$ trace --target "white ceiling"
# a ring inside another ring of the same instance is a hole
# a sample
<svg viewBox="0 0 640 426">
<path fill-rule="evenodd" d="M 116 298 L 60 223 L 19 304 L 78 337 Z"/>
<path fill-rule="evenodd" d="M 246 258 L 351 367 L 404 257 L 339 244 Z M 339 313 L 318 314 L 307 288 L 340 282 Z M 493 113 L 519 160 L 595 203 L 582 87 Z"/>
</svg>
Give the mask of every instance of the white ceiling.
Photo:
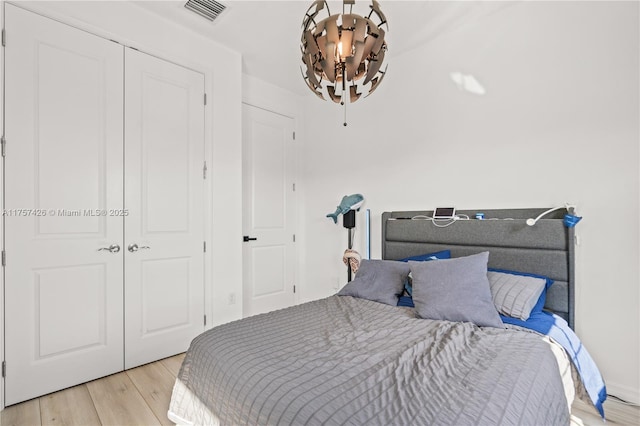
<svg viewBox="0 0 640 426">
<path fill-rule="evenodd" d="M 275 1 L 269 0 L 222 0 L 227 8 L 216 20 L 212 22 L 184 8 L 185 0 L 163 0 L 159 1 L 138 1 L 137 5 L 241 53 L 243 72 L 299 94 L 308 94 L 309 90 L 303 80 L 300 69 L 301 62 L 300 41 L 302 20 L 312 1 L 304 0 Z M 468 25 L 514 3 L 510 2 L 476 1 L 424 1 L 381 0 L 380 5 L 388 21 L 389 31 L 386 39 L 389 47 L 387 58 L 391 66 L 394 57 L 409 51 L 463 25 Z M 354 8 L 355 13 L 366 14 L 369 9 L 370 1 L 358 0 Z M 338 13 L 342 7 L 342 1 L 328 1 L 332 13 Z"/>
</svg>

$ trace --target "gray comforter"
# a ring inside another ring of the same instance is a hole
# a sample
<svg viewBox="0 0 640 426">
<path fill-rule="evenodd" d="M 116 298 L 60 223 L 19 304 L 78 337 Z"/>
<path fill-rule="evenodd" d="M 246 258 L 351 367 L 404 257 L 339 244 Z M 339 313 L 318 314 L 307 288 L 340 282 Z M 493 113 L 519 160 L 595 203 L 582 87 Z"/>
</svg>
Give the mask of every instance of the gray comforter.
<svg viewBox="0 0 640 426">
<path fill-rule="evenodd" d="M 352 297 L 333 296 L 328 298 L 222 325 L 202 334 L 193 340 L 177 379 L 226 425 L 254 424 L 259 425 L 341 424 L 368 425 L 541 425 L 569 424 L 569 413 L 557 362 L 547 342 L 539 335 L 514 329 L 480 328 L 472 324 L 418 319 L 412 309 L 395 307 Z"/>
</svg>

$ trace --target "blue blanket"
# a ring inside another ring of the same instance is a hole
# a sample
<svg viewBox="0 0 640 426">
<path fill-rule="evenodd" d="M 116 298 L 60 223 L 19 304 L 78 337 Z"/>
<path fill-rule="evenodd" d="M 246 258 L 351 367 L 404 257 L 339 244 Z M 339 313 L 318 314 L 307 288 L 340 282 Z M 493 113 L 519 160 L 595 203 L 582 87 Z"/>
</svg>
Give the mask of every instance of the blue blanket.
<svg viewBox="0 0 640 426">
<path fill-rule="evenodd" d="M 605 383 L 594 361 L 580 340 L 564 319 L 554 314 L 546 312 L 533 312 L 527 321 L 500 315 L 503 323 L 516 325 L 533 330 L 546 335 L 553 339 L 563 347 L 572 361 L 580 376 L 589 397 L 603 419 L 605 418 L 603 404 L 607 395 Z"/>
<path fill-rule="evenodd" d="M 501 315 L 502 323 L 515 325 L 532 330 L 550 337 L 562 346 L 572 361 L 593 404 L 604 420 L 604 412 L 603 403 L 607 396 L 605 383 L 595 363 L 588 352 L 575 333 L 571 330 L 566 321 L 557 315 L 546 312 L 533 312 L 527 321 Z M 414 307 L 412 298 L 407 296 L 401 296 L 397 306 Z"/>
</svg>

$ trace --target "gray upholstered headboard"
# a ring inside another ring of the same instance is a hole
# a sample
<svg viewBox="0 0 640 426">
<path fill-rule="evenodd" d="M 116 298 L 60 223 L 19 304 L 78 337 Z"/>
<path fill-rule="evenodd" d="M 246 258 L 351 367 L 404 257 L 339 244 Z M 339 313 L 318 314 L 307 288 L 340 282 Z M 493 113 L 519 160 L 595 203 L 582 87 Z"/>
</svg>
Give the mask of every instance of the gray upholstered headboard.
<svg viewBox="0 0 640 426">
<path fill-rule="evenodd" d="M 395 260 L 416 255 L 447 249 L 451 250 L 452 257 L 460 257 L 489 250 L 489 267 L 544 275 L 555 281 L 547 293 L 545 309 L 554 312 L 567 320 L 570 326 L 574 328 L 574 287 L 575 283 L 574 262 L 574 229 L 565 227 L 563 223 L 564 210 L 553 212 L 532 226 L 526 225 L 526 219 L 536 217 L 547 209 L 539 208 L 528 209 L 484 210 L 465 210 L 457 211 L 457 215 L 467 215 L 471 220 L 457 220 L 449 226 L 441 227 L 435 226 L 431 220 L 410 219 L 421 216 L 432 217 L 433 211 L 403 211 L 385 212 L 382 216 L 382 259 Z M 476 212 L 484 212 L 485 220 L 474 220 Z M 438 225 L 442 226 L 447 221 L 437 221 Z"/>
</svg>

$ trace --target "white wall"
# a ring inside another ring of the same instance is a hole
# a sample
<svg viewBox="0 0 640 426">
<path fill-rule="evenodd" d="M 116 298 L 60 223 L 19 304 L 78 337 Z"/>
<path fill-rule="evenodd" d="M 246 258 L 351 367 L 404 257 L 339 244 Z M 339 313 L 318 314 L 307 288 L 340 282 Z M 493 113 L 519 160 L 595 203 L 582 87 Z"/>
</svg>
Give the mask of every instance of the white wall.
<svg viewBox="0 0 640 426">
<path fill-rule="evenodd" d="M 611 393 L 640 403 L 639 144 L 639 31 L 637 2 L 521 2 L 502 9 L 493 15 L 445 33 L 416 50 L 389 60 L 389 73 L 374 95 L 349 106 L 347 128 L 342 127 L 342 109 L 330 102 L 323 103 L 310 93 L 306 99 L 303 161 L 305 182 L 304 231 L 306 257 L 304 295 L 306 301 L 331 294 L 347 280 L 341 256 L 346 244 L 346 231 L 323 216 L 333 210 L 344 194 L 362 192 L 374 219 L 372 224 L 373 256 L 380 257 L 380 215 L 384 210 L 427 209 L 441 205 L 471 208 L 553 207 L 573 202 L 584 219 L 578 226 L 576 315 L 577 332 L 601 369 Z M 472 73 L 487 90 L 483 97 L 459 90 L 449 77 L 450 72 Z M 363 242 L 364 215 L 359 213 L 357 243 Z"/>
<path fill-rule="evenodd" d="M 209 257 L 207 262 L 205 304 L 208 321 L 208 327 L 241 318 L 241 306 L 228 304 L 228 292 L 235 292 L 241 296 L 243 287 L 238 277 L 242 274 L 241 240 L 241 219 L 238 213 L 241 207 L 241 58 L 239 54 L 166 20 L 131 2 L 72 1 L 68 2 L 39 2 L 19 1 L 18 5 L 66 23 L 204 73 L 208 98 L 205 135 L 206 139 L 209 175 L 207 183 L 210 196 L 208 202 L 209 212 L 207 223 Z"/>
</svg>

